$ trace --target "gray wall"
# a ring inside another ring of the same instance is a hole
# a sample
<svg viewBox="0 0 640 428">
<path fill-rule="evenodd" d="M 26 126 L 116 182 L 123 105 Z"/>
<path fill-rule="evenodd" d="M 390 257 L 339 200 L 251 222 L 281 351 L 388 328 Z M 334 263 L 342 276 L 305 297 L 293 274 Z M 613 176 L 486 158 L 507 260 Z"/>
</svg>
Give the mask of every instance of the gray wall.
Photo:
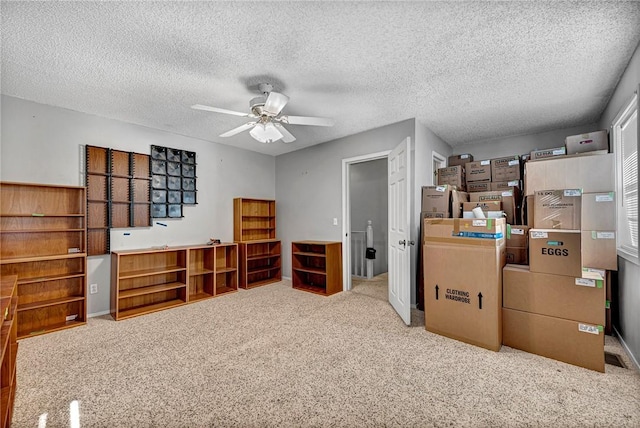
<svg viewBox="0 0 640 428">
<path fill-rule="evenodd" d="M 211 236 L 226 241 L 233 241 L 233 197 L 275 198 L 275 159 L 270 156 L 155 130 L 144 127 L 17 99 L 2 95 L 1 166 L 0 179 L 8 181 L 69 185 L 84 185 L 84 160 L 83 145 L 92 145 L 149 154 L 151 144 L 193 151 L 197 154 L 197 172 L 198 205 L 185 207 L 183 219 L 162 219 L 169 227 L 154 226 L 149 228 L 115 229 L 111 232 L 112 249 L 145 248 L 164 244 L 173 245 L 206 243 Z M 88 260 L 88 283 L 98 283 L 99 293 L 88 296 L 88 314 L 108 313 L 110 304 L 110 256 L 93 256 Z M 131 233 L 125 237 L 124 231 Z"/>
<path fill-rule="evenodd" d="M 640 267 L 637 260 L 634 262 L 618 256 L 619 271 L 618 276 L 618 293 L 611 305 L 619 307 L 619 325 L 614 325 L 627 348 L 633 354 L 637 366 L 640 361 L 640 289 Z M 612 97 L 606 107 L 600 120 L 600 128 L 609 129 L 615 117 L 632 96 L 633 92 L 639 89 L 640 81 L 640 45 L 636 50 Z"/>
<path fill-rule="evenodd" d="M 387 158 L 353 164 L 350 168 L 351 230 L 366 231 L 367 221 L 372 220 L 374 243 L 376 251 L 376 258 L 373 263 L 374 275 L 378 275 L 387 271 L 388 219 L 388 163 Z"/>
</svg>

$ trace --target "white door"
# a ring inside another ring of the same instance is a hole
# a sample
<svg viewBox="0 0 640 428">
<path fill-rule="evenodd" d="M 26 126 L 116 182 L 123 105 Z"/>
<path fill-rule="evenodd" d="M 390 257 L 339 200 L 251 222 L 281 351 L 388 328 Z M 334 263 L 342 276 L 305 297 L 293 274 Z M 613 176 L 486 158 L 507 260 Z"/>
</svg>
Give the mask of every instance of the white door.
<svg viewBox="0 0 640 428">
<path fill-rule="evenodd" d="M 389 202 L 388 211 L 389 249 L 388 284 L 389 301 L 405 323 L 409 326 L 411 321 L 410 300 L 410 251 L 411 247 L 410 238 L 410 159 L 410 138 L 408 137 L 388 155 L 388 172 Z"/>
</svg>

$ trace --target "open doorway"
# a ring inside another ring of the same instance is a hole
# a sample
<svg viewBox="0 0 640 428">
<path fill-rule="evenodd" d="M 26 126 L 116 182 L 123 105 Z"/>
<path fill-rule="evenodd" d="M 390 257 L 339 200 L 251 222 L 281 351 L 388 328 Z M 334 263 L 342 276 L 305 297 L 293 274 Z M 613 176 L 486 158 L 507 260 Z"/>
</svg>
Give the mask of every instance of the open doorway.
<svg viewBox="0 0 640 428">
<path fill-rule="evenodd" d="M 343 290 L 351 290 L 355 281 L 356 285 L 360 281 L 384 281 L 386 286 L 386 274 L 388 267 L 388 258 L 387 254 L 388 242 L 388 152 L 382 152 L 343 160 L 343 266 L 345 270 Z M 367 258 L 367 247 L 375 251 L 369 250 L 369 256 L 374 258 Z M 367 229 L 372 232 L 372 236 L 367 234 Z M 386 299 L 385 293 L 382 298 Z"/>
</svg>

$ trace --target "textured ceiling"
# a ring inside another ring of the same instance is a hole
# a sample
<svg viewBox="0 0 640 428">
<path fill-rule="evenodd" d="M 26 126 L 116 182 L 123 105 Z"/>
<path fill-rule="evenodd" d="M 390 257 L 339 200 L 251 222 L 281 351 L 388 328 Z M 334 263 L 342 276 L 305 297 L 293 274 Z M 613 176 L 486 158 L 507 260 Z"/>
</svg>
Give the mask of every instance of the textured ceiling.
<svg viewBox="0 0 640 428">
<path fill-rule="evenodd" d="M 640 2 L 145 2 L 2 2 L 2 62 L 1 89 L 3 94 L 274 155 L 280 154 L 414 117 L 452 145 L 596 122 L 640 40 Z M 260 144 L 245 133 L 226 139 L 219 135 L 246 122 L 245 118 L 189 109 L 195 103 L 246 112 L 260 82 L 268 82 L 290 97 L 285 114 L 333 117 L 337 124 L 332 128 L 292 125 L 286 127 L 298 138 L 295 143 Z"/>
</svg>

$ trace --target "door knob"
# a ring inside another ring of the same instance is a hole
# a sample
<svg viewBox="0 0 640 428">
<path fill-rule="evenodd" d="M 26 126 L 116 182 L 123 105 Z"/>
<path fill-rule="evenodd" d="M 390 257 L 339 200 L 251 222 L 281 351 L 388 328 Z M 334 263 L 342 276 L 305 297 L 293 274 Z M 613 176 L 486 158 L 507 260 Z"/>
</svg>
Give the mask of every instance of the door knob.
<svg viewBox="0 0 640 428">
<path fill-rule="evenodd" d="M 415 246 L 415 241 L 411 240 L 412 241 L 408 241 L 408 244 L 413 246 L 414 244 Z"/>
<path fill-rule="evenodd" d="M 399 246 L 400 245 L 406 246 L 406 240 L 400 240 L 399 242 Z"/>
</svg>

